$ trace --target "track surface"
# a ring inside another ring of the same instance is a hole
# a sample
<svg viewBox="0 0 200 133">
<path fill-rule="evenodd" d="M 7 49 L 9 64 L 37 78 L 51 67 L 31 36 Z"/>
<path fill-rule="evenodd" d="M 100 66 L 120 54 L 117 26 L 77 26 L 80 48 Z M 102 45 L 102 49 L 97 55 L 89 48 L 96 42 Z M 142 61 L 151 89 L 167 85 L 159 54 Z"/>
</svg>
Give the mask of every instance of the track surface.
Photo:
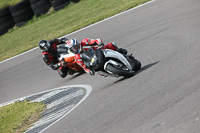
<svg viewBox="0 0 200 133">
<path fill-rule="evenodd" d="M 200 15 L 200 0 L 156 0 L 156 1 L 116 17 L 67 37 L 72 38 L 74 37 L 80 40 L 86 37 L 96 38 L 99 37 L 103 39 L 105 43 L 115 41 L 121 47 L 125 48 L 141 61 L 143 65 L 142 70 L 133 77 L 128 79 L 118 78 L 105 78 L 98 75 L 92 77 L 86 74 L 62 79 L 58 76 L 56 71 L 53 71 L 44 64 L 41 57 L 41 51 L 38 49 L 12 60 L 0 64 L 0 103 L 42 91 L 63 86 L 77 84 L 87 84 L 92 86 L 93 90 L 89 97 L 79 106 L 72 112 L 56 124 L 44 131 L 46 133 L 59 133 L 63 132 L 80 133 L 170 133 L 195 133 L 200 132 L 200 73 Z"/>
</svg>

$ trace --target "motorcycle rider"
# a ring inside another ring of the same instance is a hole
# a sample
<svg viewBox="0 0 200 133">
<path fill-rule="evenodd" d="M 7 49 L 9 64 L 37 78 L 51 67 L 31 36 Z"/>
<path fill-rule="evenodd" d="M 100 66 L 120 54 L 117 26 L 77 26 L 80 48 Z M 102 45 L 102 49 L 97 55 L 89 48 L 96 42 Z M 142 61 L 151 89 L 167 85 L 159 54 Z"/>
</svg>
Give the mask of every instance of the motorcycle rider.
<svg viewBox="0 0 200 133">
<path fill-rule="evenodd" d="M 94 72 L 86 68 L 86 66 L 82 60 L 81 57 L 81 55 L 84 51 L 90 49 L 88 48 L 93 48 L 95 50 L 99 48 L 106 49 L 111 49 L 119 52 L 126 55 L 127 54 L 127 50 L 122 48 L 118 48 L 115 43 L 109 43 L 105 45 L 102 40 L 98 38 L 99 39 L 94 39 L 86 38 L 82 40 L 80 44 L 77 39 L 70 39 L 67 44 L 68 49 L 73 53 L 75 54 L 75 59 L 76 63 L 80 65 L 85 71 L 91 75 L 94 75 Z"/>
<path fill-rule="evenodd" d="M 41 40 L 39 43 L 39 47 L 42 51 L 42 56 L 45 63 L 54 70 L 57 70 L 59 75 L 63 78 L 65 78 L 66 77 L 69 70 L 65 65 L 64 67 L 63 61 L 59 62 L 58 60 L 57 49 L 57 45 L 64 44 L 65 44 L 69 41 L 68 40 L 67 38 L 62 38 L 60 39 L 54 39 L 49 41 L 45 40 Z"/>
</svg>

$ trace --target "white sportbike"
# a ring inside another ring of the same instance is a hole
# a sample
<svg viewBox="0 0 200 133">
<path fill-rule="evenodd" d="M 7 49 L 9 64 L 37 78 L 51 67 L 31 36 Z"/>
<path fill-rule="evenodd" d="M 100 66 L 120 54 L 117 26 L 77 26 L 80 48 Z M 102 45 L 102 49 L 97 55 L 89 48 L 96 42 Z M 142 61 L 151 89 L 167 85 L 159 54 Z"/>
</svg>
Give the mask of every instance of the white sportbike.
<svg viewBox="0 0 200 133">
<path fill-rule="evenodd" d="M 120 53 L 116 51 L 109 49 L 100 49 L 94 50 L 91 48 L 86 51 L 84 51 L 81 55 L 81 57 L 83 61 L 86 66 L 86 68 L 91 70 L 92 71 L 97 72 L 102 76 L 108 76 L 117 77 L 121 76 L 128 77 L 132 77 L 134 74 L 134 72 L 140 70 L 141 66 L 141 63 L 131 55 L 123 55 Z"/>
</svg>

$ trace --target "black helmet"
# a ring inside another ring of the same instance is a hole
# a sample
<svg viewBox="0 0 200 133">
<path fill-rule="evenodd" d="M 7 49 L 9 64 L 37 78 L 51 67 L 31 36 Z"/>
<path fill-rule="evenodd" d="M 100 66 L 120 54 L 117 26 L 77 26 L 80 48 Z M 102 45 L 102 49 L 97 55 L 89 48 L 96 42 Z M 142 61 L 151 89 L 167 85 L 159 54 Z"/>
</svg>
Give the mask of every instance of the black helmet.
<svg viewBox="0 0 200 133">
<path fill-rule="evenodd" d="M 39 43 L 39 47 L 41 50 L 48 51 L 50 47 L 50 43 L 46 40 L 41 40 Z"/>
</svg>

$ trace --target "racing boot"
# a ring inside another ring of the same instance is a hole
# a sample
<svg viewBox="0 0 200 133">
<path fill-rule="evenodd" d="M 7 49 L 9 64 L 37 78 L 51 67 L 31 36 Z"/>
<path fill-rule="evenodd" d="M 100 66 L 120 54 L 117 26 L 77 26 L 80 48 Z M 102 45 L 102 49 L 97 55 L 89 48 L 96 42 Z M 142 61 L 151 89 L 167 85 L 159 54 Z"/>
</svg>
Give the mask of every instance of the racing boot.
<svg viewBox="0 0 200 133">
<path fill-rule="evenodd" d="M 116 51 L 122 54 L 127 55 L 127 50 L 122 48 L 118 48 L 116 44 L 113 42 L 111 43 L 116 49 L 117 47 Z"/>
<path fill-rule="evenodd" d="M 122 54 L 127 55 L 127 50 L 122 48 L 117 48 L 117 51 Z"/>
<path fill-rule="evenodd" d="M 70 69 L 68 69 L 67 74 L 67 75 L 71 75 L 71 76 L 76 72 L 74 70 Z"/>
</svg>

